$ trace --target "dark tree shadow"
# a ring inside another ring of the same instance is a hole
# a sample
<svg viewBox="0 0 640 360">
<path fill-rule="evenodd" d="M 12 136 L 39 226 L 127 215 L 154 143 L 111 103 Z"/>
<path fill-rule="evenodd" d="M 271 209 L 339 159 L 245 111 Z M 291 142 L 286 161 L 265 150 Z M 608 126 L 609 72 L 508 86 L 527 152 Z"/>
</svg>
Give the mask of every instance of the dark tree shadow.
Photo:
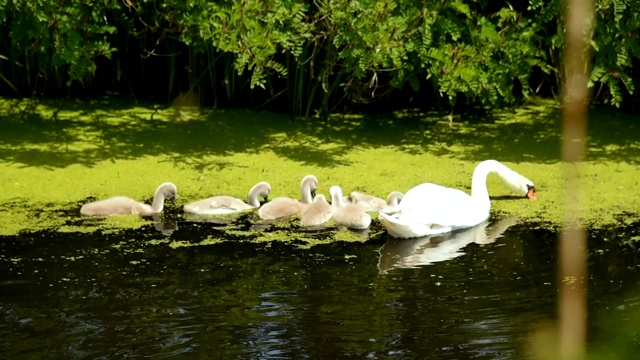
<svg viewBox="0 0 640 360">
<path fill-rule="evenodd" d="M 269 150 L 280 156 L 314 166 L 331 167 L 344 155 L 356 148 L 373 148 L 388 147 L 411 154 L 429 153 L 440 156 L 472 161 L 494 158 L 503 161 L 545 163 L 558 161 L 560 157 L 560 112 L 548 102 L 534 103 L 516 110 L 499 113 L 461 114 L 450 119 L 444 114 L 411 112 L 358 116 L 334 116 L 327 120 L 294 118 L 286 115 L 246 110 L 190 110 L 186 121 L 179 110 L 162 109 L 156 104 L 138 104 L 119 98 L 104 98 L 91 101 L 60 101 L 6 100 L 0 106 L 0 157 L 19 165 L 57 168 L 78 164 L 90 167 L 101 161 L 136 158 L 149 155 L 164 154 L 177 163 L 182 163 L 197 169 L 224 168 L 229 163 L 204 161 L 205 156 L 257 152 Z M 589 159 L 621 161 L 637 164 L 640 160 L 640 124 L 630 116 L 609 111 L 594 110 L 591 117 L 589 136 Z"/>
</svg>

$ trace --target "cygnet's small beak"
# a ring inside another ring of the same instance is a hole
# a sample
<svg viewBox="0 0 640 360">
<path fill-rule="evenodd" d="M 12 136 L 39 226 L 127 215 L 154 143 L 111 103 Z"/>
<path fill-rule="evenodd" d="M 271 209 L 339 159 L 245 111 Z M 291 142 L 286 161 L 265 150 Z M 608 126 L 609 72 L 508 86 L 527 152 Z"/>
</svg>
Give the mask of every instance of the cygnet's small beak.
<svg viewBox="0 0 640 360">
<path fill-rule="evenodd" d="M 537 200 L 536 192 L 535 191 L 535 187 L 533 186 L 528 186 L 528 191 L 526 196 L 531 200 Z"/>
<path fill-rule="evenodd" d="M 170 198 L 171 202 L 175 205 L 177 204 L 176 199 L 176 197 L 174 196 Z"/>
</svg>

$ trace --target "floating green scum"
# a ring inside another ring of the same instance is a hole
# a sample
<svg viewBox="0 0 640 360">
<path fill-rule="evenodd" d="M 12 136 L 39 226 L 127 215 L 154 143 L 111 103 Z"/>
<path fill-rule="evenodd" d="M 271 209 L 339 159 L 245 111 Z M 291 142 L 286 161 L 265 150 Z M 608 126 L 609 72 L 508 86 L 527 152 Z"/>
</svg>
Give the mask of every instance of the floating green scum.
<svg viewBox="0 0 640 360">
<path fill-rule="evenodd" d="M 535 101 L 519 108 L 492 113 L 448 115 L 407 111 L 374 115 L 335 115 L 328 119 L 304 118 L 259 111 L 162 108 L 152 104 L 139 105 L 116 98 L 96 101 L 61 101 L 1 100 L 0 107 L 0 211 L 0 235 L 7 235 L 44 230 L 67 232 L 140 228 L 152 221 L 134 216 L 111 217 L 105 220 L 81 220 L 79 209 L 86 202 L 121 194 L 149 204 L 155 189 L 161 182 L 170 181 L 177 185 L 177 207 L 168 204 L 164 209 L 181 218 L 183 204 L 214 195 L 229 195 L 245 198 L 250 188 L 259 181 L 268 181 L 272 187 L 270 198 L 280 196 L 299 197 L 299 183 L 303 176 L 313 173 L 319 180 L 318 192 L 328 196 L 330 186 L 340 185 L 345 193 L 356 190 L 386 198 L 391 191 L 405 191 L 420 183 L 429 182 L 470 191 L 472 170 L 483 159 L 497 159 L 532 180 L 537 188 L 538 201 L 514 201 L 512 192 L 495 177 L 489 176 L 487 183 L 492 200 L 492 214 L 518 217 L 521 222 L 556 228 L 562 225 L 564 213 L 564 175 L 568 166 L 579 167 L 583 190 L 583 223 L 590 227 L 603 227 L 639 221 L 640 215 L 639 174 L 640 150 L 640 124 L 629 115 L 593 109 L 589 123 L 588 156 L 584 163 L 569 165 L 560 161 L 560 143 L 559 110 L 553 101 Z M 254 241 L 295 240 L 312 242 L 319 239 L 315 234 L 301 232 L 294 219 L 291 223 L 279 222 L 273 232 L 263 232 L 260 227 L 247 230 L 228 227 L 229 236 L 243 235 Z M 368 238 L 360 233 L 333 232 L 331 238 L 358 241 Z M 375 217 L 370 236 L 383 231 Z"/>
</svg>

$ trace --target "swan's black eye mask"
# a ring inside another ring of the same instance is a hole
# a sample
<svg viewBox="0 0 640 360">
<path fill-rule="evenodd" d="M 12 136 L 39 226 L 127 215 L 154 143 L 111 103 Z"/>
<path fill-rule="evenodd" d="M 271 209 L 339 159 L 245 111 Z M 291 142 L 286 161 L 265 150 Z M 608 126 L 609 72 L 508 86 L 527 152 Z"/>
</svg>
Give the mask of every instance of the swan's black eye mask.
<svg viewBox="0 0 640 360">
<path fill-rule="evenodd" d="M 536 200 L 537 198 L 536 193 L 535 186 L 527 184 L 527 194 L 524 196 L 532 200 Z"/>
</svg>

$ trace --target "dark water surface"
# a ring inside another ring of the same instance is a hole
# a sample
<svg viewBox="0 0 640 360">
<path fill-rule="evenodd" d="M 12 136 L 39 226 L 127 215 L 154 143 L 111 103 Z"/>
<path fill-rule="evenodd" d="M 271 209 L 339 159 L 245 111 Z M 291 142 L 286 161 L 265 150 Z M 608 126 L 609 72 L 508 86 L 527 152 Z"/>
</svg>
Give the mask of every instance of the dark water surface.
<svg viewBox="0 0 640 360">
<path fill-rule="evenodd" d="M 557 295 L 556 258 L 557 233 L 496 219 L 489 224 L 446 238 L 398 241 L 378 234 L 365 243 L 337 242 L 305 249 L 277 241 L 258 244 L 240 240 L 205 246 L 171 248 L 165 240 L 213 232 L 214 228 L 184 221 L 168 238 L 152 226 L 118 233 L 74 233 L 40 232 L 0 238 L 0 358 L 40 357 L 79 358 L 171 357 L 178 356 L 251 359 L 260 358 L 355 358 L 515 359 L 531 357 L 530 342 L 534 329 L 555 320 Z M 603 319 L 612 314 L 624 318 L 639 306 L 640 254 L 603 230 L 590 232 L 588 295 L 590 344 L 607 338 Z M 610 232 L 616 236 L 638 236 L 632 227 Z M 637 337 L 623 340 L 637 346 Z"/>
</svg>

